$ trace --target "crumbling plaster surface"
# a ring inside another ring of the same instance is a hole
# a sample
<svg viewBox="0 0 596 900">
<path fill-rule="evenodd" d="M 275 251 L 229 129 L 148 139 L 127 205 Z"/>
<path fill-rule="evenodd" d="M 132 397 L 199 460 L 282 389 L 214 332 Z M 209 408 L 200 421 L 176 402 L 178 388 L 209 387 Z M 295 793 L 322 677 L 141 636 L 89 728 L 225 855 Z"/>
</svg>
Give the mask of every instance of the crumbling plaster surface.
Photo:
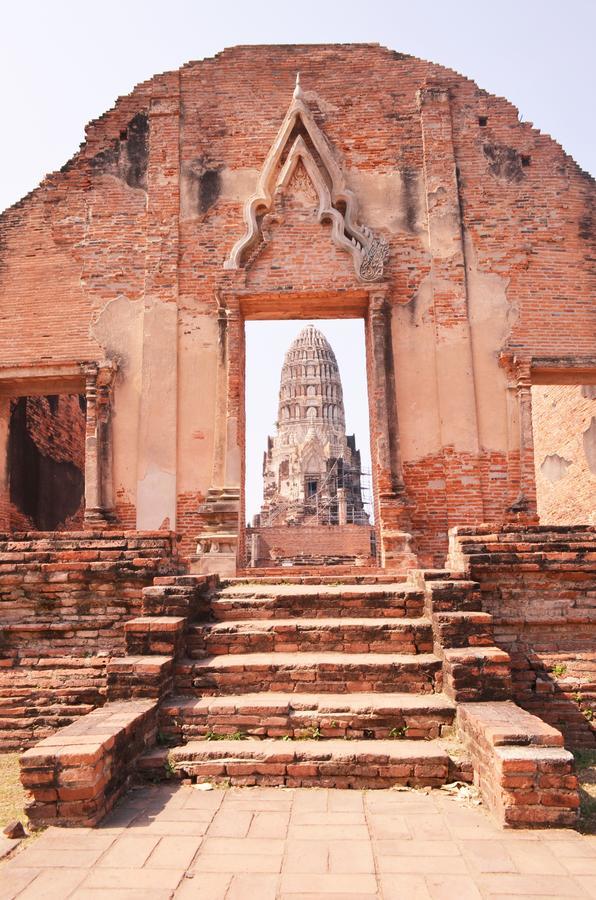
<svg viewBox="0 0 596 900">
<path fill-rule="evenodd" d="M 179 316 L 179 346 L 178 399 L 180 428 L 177 451 L 178 463 L 178 492 L 194 492 L 205 494 L 210 486 L 213 460 L 215 406 L 216 400 L 218 323 L 215 317 L 200 315 L 188 310 L 181 310 Z"/>
<path fill-rule="evenodd" d="M 106 358 L 117 360 L 118 370 L 113 398 L 112 423 L 114 490 L 132 504 L 136 503 L 136 450 L 138 442 L 141 389 L 142 388 L 141 369 L 143 338 L 143 304 L 121 296 L 105 305 L 90 327 L 91 334 L 101 347 Z"/>
<path fill-rule="evenodd" d="M 175 303 L 161 301 L 153 297 L 146 297 L 143 312 L 143 340 L 142 383 L 140 405 L 139 438 L 137 450 L 137 528 L 150 530 L 162 527 L 176 528 L 176 456 L 177 434 L 177 307 Z"/>
<path fill-rule="evenodd" d="M 517 305 L 507 296 L 508 279 L 501 275 L 484 270 L 480 267 L 472 239 L 467 232 L 464 237 L 468 310 L 471 333 L 480 447 L 489 450 L 507 450 L 509 440 L 518 435 L 507 419 L 507 403 L 506 398 L 507 374 L 499 364 L 499 350 L 505 346 L 518 315 Z"/>
<path fill-rule="evenodd" d="M 541 524 L 551 524 L 596 523 L 596 472 L 590 469 L 591 437 L 596 443 L 596 399 L 592 398 L 590 391 L 583 391 L 580 385 L 537 385 L 532 388 L 534 447 L 538 508 Z"/>
</svg>

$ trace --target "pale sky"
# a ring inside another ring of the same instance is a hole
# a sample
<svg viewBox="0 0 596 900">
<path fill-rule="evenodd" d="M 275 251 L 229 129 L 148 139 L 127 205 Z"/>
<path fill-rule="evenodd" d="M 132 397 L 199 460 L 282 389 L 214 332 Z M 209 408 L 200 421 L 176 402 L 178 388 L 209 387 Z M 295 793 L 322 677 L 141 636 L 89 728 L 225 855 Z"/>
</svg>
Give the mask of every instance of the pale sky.
<svg viewBox="0 0 596 900">
<path fill-rule="evenodd" d="M 594 39 L 596 32 L 596 0 L 392 0 L 298 0 L 294 3 L 229 0 L 101 0 L 91 3 L 80 0 L 4 0 L 0 17 L 0 76 L 2 108 L 0 211 L 34 189 L 45 174 L 61 167 L 79 147 L 85 124 L 112 107 L 117 97 L 129 93 L 136 84 L 161 71 L 175 69 L 191 59 L 202 59 L 235 44 L 373 42 L 448 66 L 475 80 L 481 87 L 516 104 L 524 120 L 554 137 L 584 169 L 596 174 L 596 117 L 594 113 Z M 281 358 L 299 325 L 275 337 L 275 344 L 263 325 L 260 339 L 249 334 L 247 412 L 250 433 L 248 485 L 254 507 L 260 482 L 260 458 L 275 415 Z M 361 324 L 340 322 L 325 328 L 339 361 L 345 389 L 348 420 L 363 453 L 368 451 L 365 396 L 351 376 L 364 365 L 345 365 L 359 339 L 348 327 L 361 328 Z M 272 345 L 280 358 L 259 375 L 257 366 Z M 273 411 L 268 425 L 261 410 Z"/>
</svg>

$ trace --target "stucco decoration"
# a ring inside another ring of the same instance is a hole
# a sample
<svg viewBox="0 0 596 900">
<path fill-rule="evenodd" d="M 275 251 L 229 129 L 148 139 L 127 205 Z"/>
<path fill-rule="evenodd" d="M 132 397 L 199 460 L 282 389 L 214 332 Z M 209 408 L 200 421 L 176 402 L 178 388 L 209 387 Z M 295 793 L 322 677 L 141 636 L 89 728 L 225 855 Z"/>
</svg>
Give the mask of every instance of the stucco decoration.
<svg viewBox="0 0 596 900">
<path fill-rule="evenodd" d="M 224 264 L 225 269 L 240 269 L 247 263 L 248 251 L 262 240 L 261 222 L 264 214 L 272 210 L 276 191 L 287 187 L 301 161 L 318 195 L 318 221 L 331 223 L 333 240 L 336 245 L 352 255 L 355 270 L 359 279 L 365 282 L 379 281 L 383 278 L 384 264 L 388 256 L 388 247 L 382 237 L 375 236 L 369 228 L 357 222 L 357 201 L 355 195 L 347 188 L 343 174 L 333 155 L 325 137 L 315 121 L 305 102 L 298 74 L 292 101 L 281 127 L 263 165 L 255 193 L 248 198 L 244 207 L 245 233 L 235 244 Z"/>
</svg>

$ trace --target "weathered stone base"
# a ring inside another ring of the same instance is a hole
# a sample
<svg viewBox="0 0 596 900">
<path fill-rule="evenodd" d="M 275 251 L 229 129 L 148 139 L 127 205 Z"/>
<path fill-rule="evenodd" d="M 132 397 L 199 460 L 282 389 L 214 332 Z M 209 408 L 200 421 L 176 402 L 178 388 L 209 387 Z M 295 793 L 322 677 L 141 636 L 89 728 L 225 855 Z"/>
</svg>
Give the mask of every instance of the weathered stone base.
<svg viewBox="0 0 596 900">
<path fill-rule="evenodd" d="M 35 747 L 25 752 L 21 758 L 21 778 L 23 785 L 32 798 L 27 807 L 27 813 L 34 828 L 49 825 L 84 826 L 94 825 L 104 817 L 128 786 L 137 761 L 143 752 L 155 743 L 157 723 L 157 704 L 152 701 L 135 700 L 108 704 L 42 741 Z"/>
<path fill-rule="evenodd" d="M 563 739 L 560 732 L 510 702 L 462 703 L 457 707 L 457 728 L 459 737 L 470 756 L 474 770 L 474 778 L 489 809 L 499 823 L 506 827 L 573 826 L 577 820 L 579 807 L 578 785 L 572 754 L 563 748 Z"/>
</svg>

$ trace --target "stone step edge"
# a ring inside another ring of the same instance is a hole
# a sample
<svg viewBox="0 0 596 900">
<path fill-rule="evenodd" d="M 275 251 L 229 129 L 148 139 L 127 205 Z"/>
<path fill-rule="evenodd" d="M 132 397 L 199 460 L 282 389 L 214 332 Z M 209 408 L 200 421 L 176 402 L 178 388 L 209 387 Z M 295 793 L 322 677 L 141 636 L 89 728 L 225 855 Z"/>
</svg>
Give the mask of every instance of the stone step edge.
<svg viewBox="0 0 596 900">
<path fill-rule="evenodd" d="M 295 787 L 306 786 L 385 788 L 398 785 L 439 787 L 448 781 L 471 777 L 471 770 L 467 762 L 453 760 L 440 740 L 429 741 L 339 740 L 313 741 L 249 740 L 243 741 L 193 741 L 170 750 L 162 747 L 145 754 L 138 762 L 139 773 L 151 778 L 169 777 L 186 778 L 198 782 L 221 782 L 234 785 L 261 785 Z"/>
<path fill-rule="evenodd" d="M 176 669 L 192 668 L 196 669 L 243 670 L 258 667 L 287 668 L 311 666 L 341 666 L 346 669 L 370 665 L 375 665 L 387 667 L 398 666 L 416 667 L 427 666 L 441 667 L 441 660 L 434 653 L 416 654 L 374 653 L 315 652 L 311 651 L 289 653 L 272 651 L 268 653 L 226 654 L 197 659 L 188 658 L 176 660 Z"/>
<path fill-rule="evenodd" d="M 360 713 L 369 711 L 374 713 L 398 711 L 404 709 L 417 712 L 455 712 L 456 708 L 455 702 L 442 693 L 418 695 L 400 692 L 377 694 L 310 694 L 304 693 L 288 694 L 281 692 L 264 692 L 260 693 L 229 695 L 218 697 L 207 696 L 199 698 L 184 696 L 175 696 L 167 698 L 161 703 L 160 712 L 170 715 L 184 715 L 185 712 L 213 710 L 224 714 L 240 710 L 247 714 L 252 710 L 264 711 L 270 709 L 287 713 L 300 712 L 328 715 Z"/>
<path fill-rule="evenodd" d="M 207 633 L 237 629 L 240 633 L 275 631 L 281 628 L 295 629 L 299 631 L 310 628 L 317 630 L 328 628 L 335 628 L 360 627 L 369 629 L 388 630 L 404 630 L 408 628 L 431 628 L 431 619 L 424 616 L 412 617 L 352 617 L 327 617 L 313 618 L 305 617 L 262 619 L 233 619 L 211 622 L 194 622 L 189 625 L 188 632 L 192 634 L 202 629 Z M 479 615 L 477 612 L 470 615 Z"/>
</svg>

